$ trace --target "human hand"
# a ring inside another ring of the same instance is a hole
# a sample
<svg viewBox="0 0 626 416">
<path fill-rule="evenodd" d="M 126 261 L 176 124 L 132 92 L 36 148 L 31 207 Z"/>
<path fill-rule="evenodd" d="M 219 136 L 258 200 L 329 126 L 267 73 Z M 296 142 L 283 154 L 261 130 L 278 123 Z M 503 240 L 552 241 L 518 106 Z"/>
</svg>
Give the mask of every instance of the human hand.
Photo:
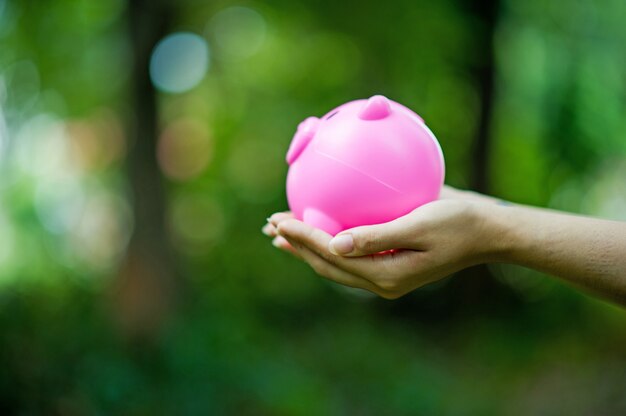
<svg viewBox="0 0 626 416">
<path fill-rule="evenodd" d="M 303 259 L 319 274 L 338 283 L 368 290 L 388 299 L 394 299 L 428 283 L 438 280 L 466 267 L 491 260 L 503 246 L 499 243 L 500 237 L 489 222 L 489 211 L 497 207 L 495 199 L 477 194 L 446 187 L 442 193 L 442 199 L 427 204 L 400 218 L 384 224 L 359 227 L 341 232 L 335 237 L 295 219 L 290 213 L 278 213 L 271 216 L 263 231 L 268 235 L 275 236 L 274 245 Z"/>
</svg>

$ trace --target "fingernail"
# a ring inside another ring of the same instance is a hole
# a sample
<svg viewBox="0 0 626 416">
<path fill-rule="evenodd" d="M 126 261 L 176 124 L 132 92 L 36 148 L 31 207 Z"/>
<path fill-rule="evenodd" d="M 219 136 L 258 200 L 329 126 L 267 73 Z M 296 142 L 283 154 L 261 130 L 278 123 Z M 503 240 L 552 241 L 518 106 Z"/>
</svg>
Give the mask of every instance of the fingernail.
<svg viewBox="0 0 626 416">
<path fill-rule="evenodd" d="M 278 213 L 272 215 L 268 218 L 268 222 L 276 227 L 278 223 L 278 219 L 279 219 Z"/>
<path fill-rule="evenodd" d="M 278 248 L 284 248 L 284 246 L 288 243 L 287 240 L 282 237 L 278 236 L 272 240 L 272 245 L 273 245 Z"/>
<path fill-rule="evenodd" d="M 352 252 L 354 248 L 353 238 L 351 234 L 342 234 L 333 238 L 329 243 L 329 250 L 334 254 L 339 255 L 343 255 L 348 254 Z"/>
<path fill-rule="evenodd" d="M 269 224 L 265 224 L 262 228 L 262 232 L 266 235 L 272 237 L 276 235 L 275 228 L 273 225 Z"/>
</svg>

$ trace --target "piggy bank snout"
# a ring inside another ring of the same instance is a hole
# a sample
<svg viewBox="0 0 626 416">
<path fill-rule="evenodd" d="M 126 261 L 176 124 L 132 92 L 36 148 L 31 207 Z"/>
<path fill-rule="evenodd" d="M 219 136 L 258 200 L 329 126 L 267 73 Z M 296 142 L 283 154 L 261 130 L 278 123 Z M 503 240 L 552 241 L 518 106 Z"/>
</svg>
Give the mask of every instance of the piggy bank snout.
<svg viewBox="0 0 626 416">
<path fill-rule="evenodd" d="M 294 136 L 289 147 L 286 157 L 287 163 L 291 165 L 299 156 L 309 143 L 316 133 L 320 119 L 316 117 L 309 117 L 299 124 L 297 131 Z"/>
</svg>

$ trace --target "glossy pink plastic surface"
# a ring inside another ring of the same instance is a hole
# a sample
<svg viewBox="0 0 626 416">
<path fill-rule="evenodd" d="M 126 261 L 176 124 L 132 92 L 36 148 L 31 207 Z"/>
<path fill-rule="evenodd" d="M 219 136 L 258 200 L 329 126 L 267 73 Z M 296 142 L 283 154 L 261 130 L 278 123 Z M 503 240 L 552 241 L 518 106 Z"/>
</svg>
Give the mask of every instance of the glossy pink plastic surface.
<svg viewBox="0 0 626 416">
<path fill-rule="evenodd" d="M 286 159 L 290 166 L 287 179 L 287 195 L 289 206 L 295 217 L 332 235 L 353 227 L 387 222 L 407 214 L 416 208 L 438 198 L 444 179 L 444 159 L 439 143 L 420 117 L 408 108 L 382 96 L 378 95 L 366 100 L 351 101 L 336 108 L 321 118 L 309 117 L 300 124 L 288 151 Z"/>
</svg>

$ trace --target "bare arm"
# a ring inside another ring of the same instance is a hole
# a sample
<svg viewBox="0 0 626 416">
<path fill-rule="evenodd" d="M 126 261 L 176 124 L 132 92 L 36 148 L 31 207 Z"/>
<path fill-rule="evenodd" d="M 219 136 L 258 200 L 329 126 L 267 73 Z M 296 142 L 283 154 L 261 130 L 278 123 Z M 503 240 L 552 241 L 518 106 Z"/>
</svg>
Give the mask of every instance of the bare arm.
<svg viewBox="0 0 626 416">
<path fill-rule="evenodd" d="M 626 305 L 626 223 L 572 215 L 546 210 L 520 206 L 503 207 L 497 206 L 494 210 L 494 217 L 490 220 L 495 234 L 501 235 L 499 253 L 495 260 L 526 266 L 568 280 L 576 285 Z"/>
</svg>

